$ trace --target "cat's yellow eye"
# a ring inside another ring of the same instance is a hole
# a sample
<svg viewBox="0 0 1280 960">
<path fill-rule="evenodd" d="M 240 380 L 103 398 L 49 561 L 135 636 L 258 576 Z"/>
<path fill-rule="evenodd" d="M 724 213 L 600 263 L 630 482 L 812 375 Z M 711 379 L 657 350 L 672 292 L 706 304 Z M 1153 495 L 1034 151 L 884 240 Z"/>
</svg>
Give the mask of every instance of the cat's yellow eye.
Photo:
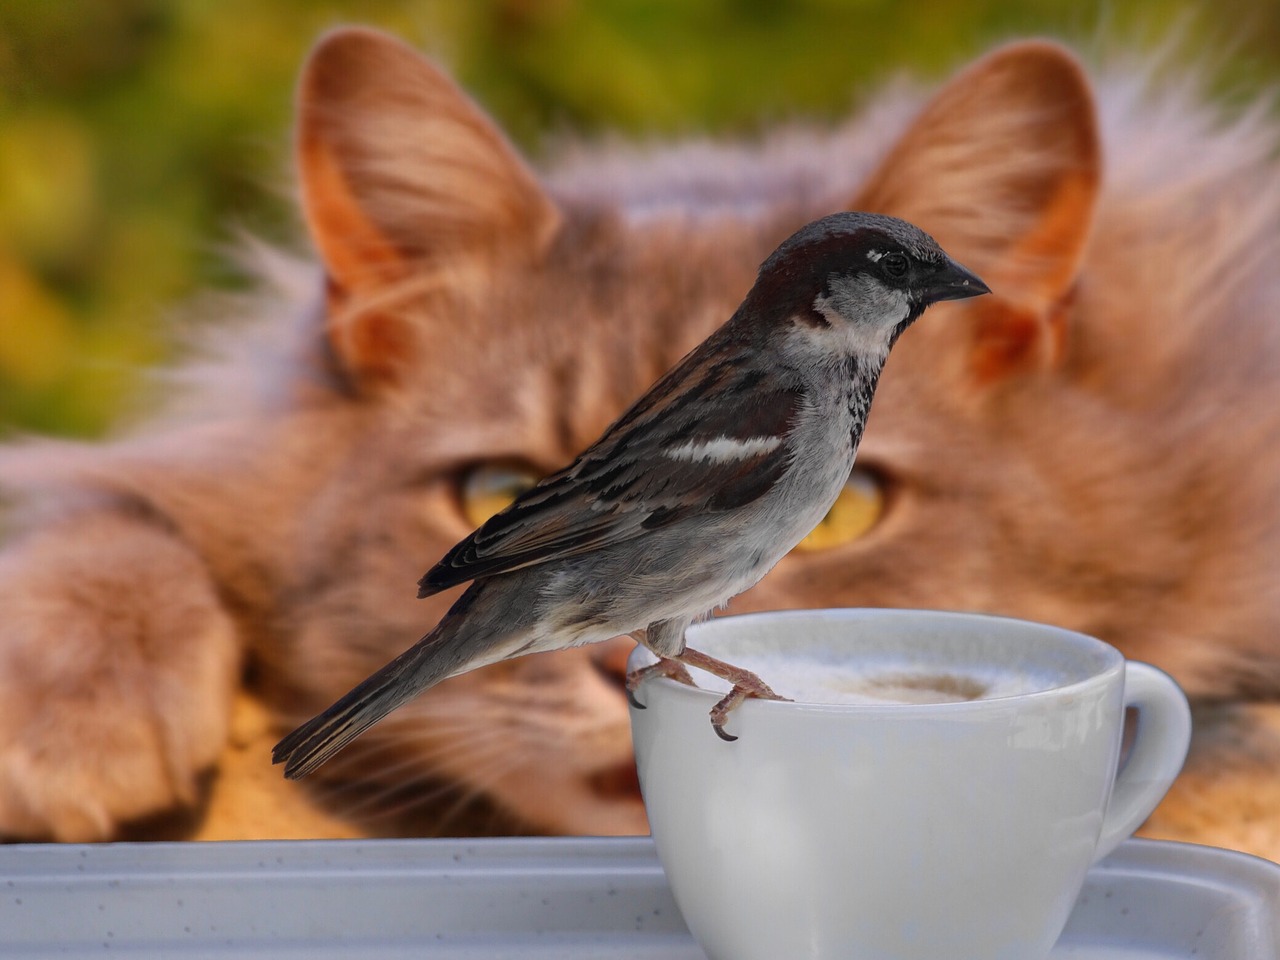
<svg viewBox="0 0 1280 960">
<path fill-rule="evenodd" d="M 823 519 L 811 533 L 797 545 L 796 550 L 808 552 L 832 549 L 861 537 L 874 527 L 883 512 L 885 499 L 882 483 L 873 473 L 855 468 L 836 501 Z"/>
<path fill-rule="evenodd" d="M 517 465 L 481 464 L 466 471 L 462 476 L 459 490 L 463 515 L 472 526 L 478 527 L 537 483 L 539 477 L 532 469 Z"/>
</svg>

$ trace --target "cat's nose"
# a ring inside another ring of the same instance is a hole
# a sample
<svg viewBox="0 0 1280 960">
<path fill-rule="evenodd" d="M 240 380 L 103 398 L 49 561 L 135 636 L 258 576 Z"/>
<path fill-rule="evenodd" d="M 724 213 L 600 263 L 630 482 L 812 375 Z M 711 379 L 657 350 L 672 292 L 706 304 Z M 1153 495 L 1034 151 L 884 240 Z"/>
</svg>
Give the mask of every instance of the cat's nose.
<svg viewBox="0 0 1280 960">
<path fill-rule="evenodd" d="M 601 675 L 611 684 L 617 687 L 619 691 L 625 691 L 626 663 L 631 652 L 637 644 L 628 637 L 621 637 L 593 645 L 590 651 L 592 664 Z"/>
</svg>

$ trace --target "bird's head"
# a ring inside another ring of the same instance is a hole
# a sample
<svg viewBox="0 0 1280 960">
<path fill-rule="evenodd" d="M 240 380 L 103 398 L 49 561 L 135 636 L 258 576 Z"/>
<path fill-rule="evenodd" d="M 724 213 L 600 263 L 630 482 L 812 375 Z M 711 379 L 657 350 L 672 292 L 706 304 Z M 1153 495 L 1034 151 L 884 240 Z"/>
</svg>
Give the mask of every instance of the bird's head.
<svg viewBox="0 0 1280 960">
<path fill-rule="evenodd" d="M 772 330 L 801 327 L 829 346 L 843 344 L 850 350 L 886 353 L 895 340 L 932 303 L 981 295 L 991 291 L 980 278 L 950 258 L 930 235 L 906 221 L 883 215 L 843 211 L 809 223 L 783 242 L 762 264 L 755 284 L 743 308 Z"/>
</svg>

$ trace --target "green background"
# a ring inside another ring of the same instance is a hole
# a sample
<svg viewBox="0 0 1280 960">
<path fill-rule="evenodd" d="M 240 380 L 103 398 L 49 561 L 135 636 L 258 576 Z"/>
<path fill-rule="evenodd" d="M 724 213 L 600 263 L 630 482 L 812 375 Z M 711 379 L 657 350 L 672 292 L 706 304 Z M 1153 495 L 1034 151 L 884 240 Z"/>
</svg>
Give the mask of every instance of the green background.
<svg viewBox="0 0 1280 960">
<path fill-rule="evenodd" d="M 341 23 L 367 23 L 390 29 L 445 63 L 535 159 L 543 136 L 618 129 L 636 137 L 750 131 L 781 117 L 839 117 L 875 88 L 874 82 L 900 71 L 933 80 L 1002 39 L 1045 33 L 1094 52 L 1175 48 L 1174 67 L 1205 71 L 1216 97 L 1247 102 L 1280 78 L 1280 3 L 1219 0 L 1210 6 L 1181 1 L 1108 4 L 1063 0 L 1034 4 L 994 0 L 797 0 L 593 0 L 374 0 L 362 3 L 316 3 L 303 0 L 0 0 L 0 434 L 25 431 L 100 435 L 135 396 L 141 373 L 169 357 L 171 307 L 201 288 L 240 284 L 225 254 L 240 229 L 283 243 L 297 238 L 287 170 L 292 87 L 301 60 L 318 32 Z"/>
</svg>

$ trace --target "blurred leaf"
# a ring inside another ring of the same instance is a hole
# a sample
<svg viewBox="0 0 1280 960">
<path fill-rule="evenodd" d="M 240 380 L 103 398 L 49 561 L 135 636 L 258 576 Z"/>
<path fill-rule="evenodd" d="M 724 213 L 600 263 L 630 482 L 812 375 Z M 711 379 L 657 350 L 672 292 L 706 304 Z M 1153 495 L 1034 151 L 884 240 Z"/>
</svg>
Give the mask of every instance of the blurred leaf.
<svg viewBox="0 0 1280 960">
<path fill-rule="evenodd" d="M 46 289 L 14 259 L 6 256 L 0 250 L 0 378 L 7 379 L 23 390 L 45 387 L 57 381 L 65 371 L 71 358 L 74 341 L 69 311 L 55 295 Z"/>
<path fill-rule="evenodd" d="M 83 124 L 64 113 L 44 109 L 12 118 L 0 128 L 0 238 L 21 256 L 40 261 L 55 261 L 83 244 L 95 210 L 93 143 Z"/>
</svg>

